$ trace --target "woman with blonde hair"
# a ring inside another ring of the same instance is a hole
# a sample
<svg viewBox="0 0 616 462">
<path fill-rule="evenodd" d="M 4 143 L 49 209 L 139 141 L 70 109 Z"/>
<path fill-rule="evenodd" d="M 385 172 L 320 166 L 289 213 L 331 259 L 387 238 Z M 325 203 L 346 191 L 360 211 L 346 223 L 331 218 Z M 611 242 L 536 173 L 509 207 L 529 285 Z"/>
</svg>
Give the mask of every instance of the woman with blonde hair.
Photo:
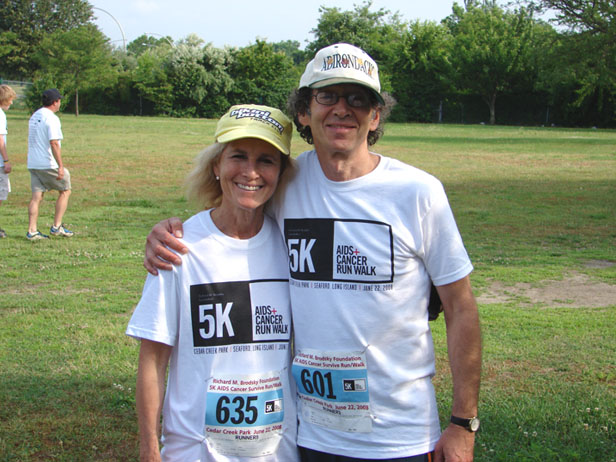
<svg viewBox="0 0 616 462">
<path fill-rule="evenodd" d="M 263 211 L 284 177 L 291 172 L 290 147 L 292 131 L 291 121 L 279 110 L 265 106 L 240 105 L 232 107 L 218 122 L 214 143 L 197 156 L 195 167 L 186 180 L 187 196 L 204 208 L 185 223 L 182 241 L 191 251 L 182 257 L 182 265 L 157 277 L 148 274 L 141 299 L 128 325 L 127 334 L 141 340 L 137 387 L 137 404 L 140 433 L 140 461 L 297 462 L 295 392 L 290 373 L 291 319 L 288 286 L 288 268 L 286 247 L 275 223 Z M 158 443 L 161 408 L 163 417 L 162 452 Z M 164 382 L 168 367 L 166 393 Z"/>
</svg>

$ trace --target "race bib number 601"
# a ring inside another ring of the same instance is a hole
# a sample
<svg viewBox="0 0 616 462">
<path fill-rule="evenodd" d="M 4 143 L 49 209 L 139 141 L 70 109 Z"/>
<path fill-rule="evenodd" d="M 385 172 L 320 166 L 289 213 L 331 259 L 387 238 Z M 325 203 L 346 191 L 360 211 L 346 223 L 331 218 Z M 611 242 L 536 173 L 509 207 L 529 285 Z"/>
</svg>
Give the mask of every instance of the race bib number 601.
<svg viewBox="0 0 616 462">
<path fill-rule="evenodd" d="M 293 362 L 292 371 L 297 387 L 299 399 L 299 406 L 302 417 L 307 421 L 314 424 L 346 432 L 370 432 L 372 428 L 372 420 L 370 412 L 368 380 L 365 353 L 361 352 L 323 352 L 315 350 L 303 350 L 298 352 Z"/>
</svg>

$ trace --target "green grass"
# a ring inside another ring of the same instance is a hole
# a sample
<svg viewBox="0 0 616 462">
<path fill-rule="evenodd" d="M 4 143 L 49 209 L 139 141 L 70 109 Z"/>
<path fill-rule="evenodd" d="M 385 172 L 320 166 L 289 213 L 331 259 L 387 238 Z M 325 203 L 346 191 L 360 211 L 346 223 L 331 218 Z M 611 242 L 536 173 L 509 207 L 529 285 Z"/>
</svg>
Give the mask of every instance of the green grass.
<svg viewBox="0 0 616 462">
<path fill-rule="evenodd" d="M 76 237 L 31 243 L 25 239 L 30 188 L 25 162 L 28 114 L 9 109 L 9 155 L 13 161 L 12 194 L 0 208 L 0 225 L 11 237 L 0 241 L 0 402 L 0 461 L 136 461 L 138 452 L 134 394 L 138 344 L 123 333 L 146 276 L 142 264 L 144 239 L 153 224 L 170 215 L 186 218 L 194 213 L 183 199 L 181 183 L 199 149 L 211 143 L 216 122 L 207 120 L 61 115 L 64 130 L 63 153 L 74 187 L 65 221 Z M 477 294 L 495 280 L 508 285 L 563 278 L 571 271 L 583 272 L 595 279 L 616 285 L 616 266 L 594 267 L 586 264 L 597 260 L 616 263 L 616 132 L 600 130 L 442 125 L 391 124 L 375 149 L 431 172 L 443 181 L 475 268 L 472 278 Z M 616 461 L 616 301 L 611 306 L 600 308 L 505 304 L 480 305 L 484 348 L 484 366 L 480 410 L 484 427 L 477 438 L 476 461 Z M 442 417 L 447 420 L 451 397 L 443 320 L 433 323 L 438 358 L 436 383 Z M 39 227 L 45 233 L 51 224 L 55 194 L 49 192 L 41 208 Z M 292 151 L 299 153 L 307 146 L 296 136 Z"/>
</svg>

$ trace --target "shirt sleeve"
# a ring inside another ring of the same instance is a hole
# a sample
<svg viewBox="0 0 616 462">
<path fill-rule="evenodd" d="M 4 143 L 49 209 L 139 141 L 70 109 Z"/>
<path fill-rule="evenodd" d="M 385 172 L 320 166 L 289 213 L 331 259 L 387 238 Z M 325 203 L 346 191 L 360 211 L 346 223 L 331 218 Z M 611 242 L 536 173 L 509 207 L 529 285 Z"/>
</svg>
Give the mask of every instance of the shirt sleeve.
<svg viewBox="0 0 616 462">
<path fill-rule="evenodd" d="M 161 271 L 158 276 L 148 275 L 145 282 L 141 299 L 137 305 L 125 333 L 132 337 L 154 341 L 172 346 L 176 345 L 179 322 L 179 308 L 180 304 L 177 293 L 177 274 L 173 271 Z"/>
<path fill-rule="evenodd" d="M 47 128 L 48 130 L 48 136 L 49 140 L 63 140 L 63 134 L 61 128 L 61 122 L 57 116 L 49 119 Z"/>
<path fill-rule="evenodd" d="M 0 110 L 0 135 L 7 135 L 8 133 L 8 129 L 6 116 L 2 110 Z"/>
<path fill-rule="evenodd" d="M 443 187 L 439 182 L 439 187 L 431 190 L 431 206 L 422 221 L 422 230 L 424 242 L 424 262 L 432 280 L 436 286 L 448 284 L 460 280 L 474 270 L 464 245 Z"/>
</svg>

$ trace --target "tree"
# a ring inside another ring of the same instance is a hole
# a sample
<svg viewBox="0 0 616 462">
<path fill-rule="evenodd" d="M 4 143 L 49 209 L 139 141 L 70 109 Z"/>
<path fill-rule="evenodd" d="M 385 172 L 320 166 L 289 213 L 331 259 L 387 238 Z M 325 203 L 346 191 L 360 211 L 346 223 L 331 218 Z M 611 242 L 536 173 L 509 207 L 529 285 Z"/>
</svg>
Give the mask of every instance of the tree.
<svg viewBox="0 0 616 462">
<path fill-rule="evenodd" d="M 173 103 L 172 114 L 178 116 L 189 116 L 218 117 L 228 108 L 229 104 L 227 96 L 231 88 L 232 82 L 227 70 L 231 59 L 230 53 L 226 50 L 218 49 L 209 44 L 202 48 L 203 41 L 193 34 L 180 43 L 175 49 L 168 63 L 168 76 L 169 82 L 172 86 L 174 99 Z"/>
<path fill-rule="evenodd" d="M 272 43 L 273 50 L 276 52 L 282 51 L 287 56 L 292 59 L 295 65 L 301 65 L 305 61 L 307 57 L 307 52 L 300 50 L 300 42 L 293 40 L 287 40 L 274 43 Z"/>
<path fill-rule="evenodd" d="M 362 6 L 355 6 L 355 11 L 342 11 L 337 7 L 328 7 L 322 6 L 319 8 L 320 16 L 317 27 L 310 32 L 315 36 L 315 40 L 308 45 L 307 49 L 312 57 L 319 49 L 335 43 L 344 42 L 350 43 L 367 51 L 372 48 L 374 36 L 373 31 L 384 22 L 384 18 L 389 12 L 383 8 L 376 12 L 370 12 L 371 2 L 367 2 Z"/>
<path fill-rule="evenodd" d="M 335 43 L 344 42 L 352 44 L 366 51 L 378 64 L 382 89 L 391 90 L 388 77 L 394 73 L 393 63 L 395 56 L 395 46 L 402 38 L 406 25 L 402 23 L 398 14 L 382 8 L 374 12 L 370 11 L 372 4 L 371 0 L 366 0 L 363 4 L 355 6 L 354 11 L 342 11 L 336 7 L 319 7 L 321 15 L 317 27 L 310 32 L 316 37 L 306 48 L 309 56 L 313 56 L 319 49 Z"/>
<path fill-rule="evenodd" d="M 93 23 L 66 31 L 58 30 L 46 36 L 41 43 L 37 55 L 37 60 L 40 65 L 41 73 L 50 75 L 59 87 L 65 92 L 74 94 L 75 114 L 79 116 L 79 90 L 85 87 L 107 83 L 111 85 L 116 75 L 113 68 L 113 60 L 107 38 Z"/>
<path fill-rule="evenodd" d="M 0 61 L 2 64 L 2 72 L 4 72 L 4 77 L 14 77 L 20 74 L 16 71 L 20 69 L 22 58 L 20 54 L 21 47 L 19 45 L 19 36 L 15 33 L 10 31 L 0 32 Z"/>
<path fill-rule="evenodd" d="M 562 35 L 563 44 L 561 59 L 568 75 L 574 73 L 577 81 L 574 87 L 576 98 L 573 103 L 580 112 L 594 112 L 594 123 L 598 125 L 612 125 L 616 119 L 616 46 L 616 5 L 613 0 L 537 0 L 526 2 L 541 12 L 550 9 L 556 12 L 555 22 L 569 28 L 569 32 Z"/>
<path fill-rule="evenodd" d="M 290 91 L 298 84 L 299 76 L 291 59 L 285 53 L 274 51 L 274 46 L 258 39 L 255 44 L 235 51 L 233 55 L 233 61 L 229 70 L 233 83 L 230 99 L 235 103 L 248 103 L 268 105 L 273 107 L 284 108 Z"/>
<path fill-rule="evenodd" d="M 142 34 L 134 40 L 127 45 L 127 51 L 128 53 L 138 57 L 148 50 L 159 47 L 167 48 L 171 48 L 174 46 L 172 38 L 168 36 L 157 38 L 146 34 Z"/>
<path fill-rule="evenodd" d="M 45 36 L 58 30 L 67 31 L 88 24 L 92 16 L 91 5 L 85 0 L 3 0 L 0 4 L 0 43 L 4 51 L 2 65 L 3 72 L 10 77 L 19 78 L 30 78 L 38 66 L 34 57 L 40 43 Z"/>
<path fill-rule="evenodd" d="M 577 31 L 587 31 L 593 34 L 605 34 L 613 39 L 616 39 L 616 5 L 613 0 L 531 0 L 526 2 L 529 6 L 539 11 L 556 10 L 556 21 L 562 25 L 566 25 Z"/>
<path fill-rule="evenodd" d="M 34 112 L 36 110 L 41 107 L 42 101 L 42 93 L 47 89 L 57 87 L 57 83 L 52 80 L 51 76 L 47 75 L 43 75 L 33 81 L 32 85 L 29 85 L 26 91 L 26 99 L 25 103 L 30 112 Z"/>
<path fill-rule="evenodd" d="M 520 82 L 532 78 L 529 56 L 532 34 L 532 14 L 523 8 L 515 12 L 506 12 L 492 2 L 487 2 L 480 6 L 468 1 L 468 9 L 465 11 L 455 3 L 453 15 L 446 22 L 453 35 L 451 54 L 452 63 L 456 73 L 455 82 L 460 92 L 480 95 L 490 110 L 490 124 L 496 123 L 496 101 L 499 94 L 511 89 Z"/>
<path fill-rule="evenodd" d="M 392 78 L 393 96 L 397 99 L 397 104 L 392 114 L 392 120 L 429 122 L 433 120 L 435 110 L 447 95 L 452 93 L 451 75 L 452 71 L 449 55 L 451 36 L 446 26 L 431 22 L 421 22 L 417 21 L 410 24 L 408 30 L 404 33 L 400 42 L 396 44 Z"/>
<path fill-rule="evenodd" d="M 137 60 L 137 65 L 132 74 L 134 87 L 138 90 L 140 99 L 139 104 L 139 114 L 143 114 L 143 107 L 142 100 L 149 102 L 154 113 L 159 114 L 170 114 L 173 107 L 173 88 L 170 82 L 167 74 L 168 62 L 171 55 L 165 48 L 151 48 L 140 54 Z"/>
<path fill-rule="evenodd" d="M 563 108 L 570 97 L 571 91 L 569 87 L 571 76 L 567 69 L 563 67 L 564 63 L 562 59 L 563 46 L 562 37 L 550 24 L 537 20 L 533 26 L 533 37 L 531 49 L 531 67 L 537 71 L 533 80 L 533 85 L 525 93 L 539 103 L 544 105 L 545 115 L 540 121 L 544 124 L 553 123 L 556 114 L 560 117 L 564 116 Z"/>
</svg>

